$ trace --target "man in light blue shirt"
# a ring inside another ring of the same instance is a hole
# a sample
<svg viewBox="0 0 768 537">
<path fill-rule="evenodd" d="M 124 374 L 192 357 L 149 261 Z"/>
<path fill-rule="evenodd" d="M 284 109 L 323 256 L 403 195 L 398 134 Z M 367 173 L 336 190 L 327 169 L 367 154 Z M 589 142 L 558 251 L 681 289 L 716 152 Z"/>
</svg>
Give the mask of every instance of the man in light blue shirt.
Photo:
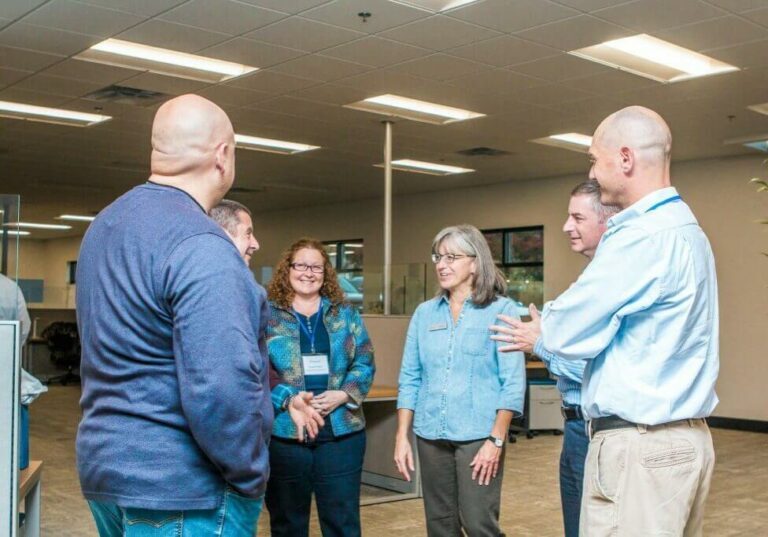
<svg viewBox="0 0 768 537">
<path fill-rule="evenodd" d="M 719 369 L 717 284 L 712 250 L 694 215 L 670 183 L 671 134 L 662 117 L 647 108 L 632 106 L 610 115 L 596 130 L 589 153 L 592 164 L 589 177 L 600 182 L 602 203 L 619 205 L 622 211 L 610 219 L 594 259 L 574 285 L 549 305 L 542 314 L 540 348 L 569 360 L 588 360 L 582 392 L 582 409 L 589 422 L 591 439 L 585 472 L 580 535 L 701 535 L 704 508 L 714 464 L 713 442 L 704 418 L 710 415 L 718 401 L 714 388 Z"/>
</svg>

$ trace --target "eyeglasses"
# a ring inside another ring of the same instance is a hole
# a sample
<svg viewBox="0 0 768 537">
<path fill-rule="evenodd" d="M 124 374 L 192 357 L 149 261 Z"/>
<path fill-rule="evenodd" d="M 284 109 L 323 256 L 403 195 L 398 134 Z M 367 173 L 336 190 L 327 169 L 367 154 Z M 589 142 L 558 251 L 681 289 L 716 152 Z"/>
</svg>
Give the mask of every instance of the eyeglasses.
<svg viewBox="0 0 768 537">
<path fill-rule="evenodd" d="M 324 265 L 309 265 L 305 263 L 291 263 L 290 267 L 299 272 L 305 272 L 308 270 L 315 274 L 319 274 L 324 272 Z"/>
<path fill-rule="evenodd" d="M 474 255 L 449 254 L 443 255 L 436 253 L 431 253 L 431 259 L 434 264 L 438 264 L 443 257 L 448 265 L 452 264 L 457 259 L 468 257 L 469 258 L 474 258 L 478 256 Z"/>
</svg>

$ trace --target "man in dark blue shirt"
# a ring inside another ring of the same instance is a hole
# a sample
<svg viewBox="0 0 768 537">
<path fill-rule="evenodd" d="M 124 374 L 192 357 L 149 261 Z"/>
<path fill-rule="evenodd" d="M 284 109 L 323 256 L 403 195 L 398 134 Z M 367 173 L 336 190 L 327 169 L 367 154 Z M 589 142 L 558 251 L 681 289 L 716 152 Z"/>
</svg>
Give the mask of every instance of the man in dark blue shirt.
<svg viewBox="0 0 768 537">
<path fill-rule="evenodd" d="M 268 474 L 268 441 L 273 420 L 263 331 L 268 316 L 265 292 L 254 280 L 229 237 L 206 214 L 223 197 L 234 180 L 234 132 L 228 117 L 218 106 L 198 96 L 187 95 L 169 101 L 158 110 L 152 130 L 152 174 L 148 182 L 129 191 L 100 213 L 84 237 L 78 265 L 77 314 L 82 343 L 83 415 L 77 437 L 77 461 L 81 485 L 102 536 L 161 535 L 254 535 Z"/>
</svg>

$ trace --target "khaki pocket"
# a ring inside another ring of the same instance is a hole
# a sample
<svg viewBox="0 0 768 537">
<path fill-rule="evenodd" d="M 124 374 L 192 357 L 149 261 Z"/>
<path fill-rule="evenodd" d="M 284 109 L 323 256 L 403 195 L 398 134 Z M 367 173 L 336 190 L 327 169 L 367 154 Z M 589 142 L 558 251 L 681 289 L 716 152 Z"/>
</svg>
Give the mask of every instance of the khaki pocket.
<svg viewBox="0 0 768 537">
<path fill-rule="evenodd" d="M 614 502 L 618 500 L 620 485 L 626 466 L 627 441 L 624 435 L 620 433 L 604 435 L 599 438 L 598 451 L 596 455 L 596 466 L 594 476 L 594 486 L 599 495 L 609 501 Z"/>
</svg>

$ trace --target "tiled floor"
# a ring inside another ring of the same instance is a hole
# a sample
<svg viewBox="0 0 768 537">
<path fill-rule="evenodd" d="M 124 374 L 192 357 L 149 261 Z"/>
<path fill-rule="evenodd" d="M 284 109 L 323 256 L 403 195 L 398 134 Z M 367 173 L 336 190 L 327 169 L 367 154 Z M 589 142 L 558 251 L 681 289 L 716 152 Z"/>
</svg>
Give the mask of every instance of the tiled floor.
<svg viewBox="0 0 768 537">
<path fill-rule="evenodd" d="M 31 407 L 31 444 L 32 458 L 45 460 L 43 479 L 43 535 L 57 537 L 83 537 L 96 535 L 88 509 L 80 494 L 74 463 L 74 441 L 79 414 L 78 404 L 79 387 L 53 387 Z M 720 430 L 713 430 L 718 460 L 706 517 L 706 535 L 719 537 L 742 536 L 757 537 L 768 536 L 768 435 Z M 530 440 L 523 438 L 508 448 L 502 500 L 502 525 L 508 536 L 530 536 L 541 537 L 562 535 L 557 480 L 557 462 L 562 437 L 543 435 Z M 364 533 L 366 537 L 424 536 L 421 500 L 411 500 L 363 507 L 362 512 Z M 269 536 L 266 512 L 259 526 L 259 535 Z M 315 521 L 310 535 L 321 536 Z"/>
</svg>

